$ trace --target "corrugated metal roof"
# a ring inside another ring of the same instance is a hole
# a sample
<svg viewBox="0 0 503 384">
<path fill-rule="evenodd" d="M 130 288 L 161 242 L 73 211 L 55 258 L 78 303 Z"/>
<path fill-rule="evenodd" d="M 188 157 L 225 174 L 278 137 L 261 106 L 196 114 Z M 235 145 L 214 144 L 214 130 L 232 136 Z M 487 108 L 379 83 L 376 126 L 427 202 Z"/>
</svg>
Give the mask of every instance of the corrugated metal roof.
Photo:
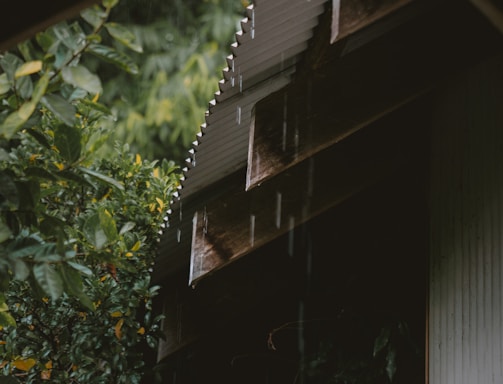
<svg viewBox="0 0 503 384">
<path fill-rule="evenodd" d="M 326 0 L 257 0 L 246 9 L 247 17 L 241 23 L 242 30 L 236 34 L 236 41 L 231 47 L 232 54 L 227 58 L 228 67 L 224 69 L 223 76 L 214 100 L 209 103 L 206 119 L 190 153 L 182 187 L 181 195 L 186 198 L 246 165 L 250 119 L 253 107 L 257 101 L 288 84 L 299 56 L 307 47 L 308 42 L 313 34 L 313 29 L 318 23 L 318 16 L 324 12 Z"/>
</svg>

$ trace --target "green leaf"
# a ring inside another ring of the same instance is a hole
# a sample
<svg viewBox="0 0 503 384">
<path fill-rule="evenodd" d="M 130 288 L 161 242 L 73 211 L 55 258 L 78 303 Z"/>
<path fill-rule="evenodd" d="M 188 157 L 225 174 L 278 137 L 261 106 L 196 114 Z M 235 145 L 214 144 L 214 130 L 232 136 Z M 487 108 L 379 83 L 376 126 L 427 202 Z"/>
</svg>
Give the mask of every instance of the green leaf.
<svg viewBox="0 0 503 384">
<path fill-rule="evenodd" d="M 102 3 L 105 8 L 110 9 L 114 7 L 118 4 L 119 0 L 103 0 L 103 2 Z"/>
<path fill-rule="evenodd" d="M 92 270 L 86 266 L 75 262 L 69 261 L 67 261 L 67 264 L 73 268 L 73 269 L 78 271 L 87 276 L 92 276 L 93 274 Z"/>
<path fill-rule="evenodd" d="M 79 102 L 84 105 L 89 107 L 97 111 L 104 113 L 108 115 L 112 115 L 112 113 L 110 109 L 106 106 L 100 103 L 87 99 L 80 99 Z"/>
<path fill-rule="evenodd" d="M 33 113 L 40 99 L 44 94 L 49 82 L 49 74 L 44 74 L 39 80 L 34 90 L 30 90 L 31 101 L 24 103 L 18 110 L 11 113 L 6 119 L 0 127 L 0 132 L 6 139 L 10 139 L 19 128 L 28 121 L 28 120 Z"/>
<path fill-rule="evenodd" d="M 115 187 L 119 189 L 120 190 L 124 190 L 124 186 L 121 184 L 116 180 L 100 173 L 84 167 L 77 167 L 79 170 L 102 181 Z"/>
<path fill-rule="evenodd" d="M 61 270 L 61 275 L 63 279 L 66 290 L 69 294 L 74 296 L 78 298 L 80 302 L 85 308 L 89 310 L 94 311 L 94 306 L 92 302 L 87 295 L 83 292 L 83 284 L 81 275 L 74 269 L 62 267 Z"/>
<path fill-rule="evenodd" d="M 119 235 L 122 235 L 127 232 L 133 229 L 136 225 L 136 223 L 131 221 L 127 222 L 122 226 L 122 227 L 119 232 Z"/>
<path fill-rule="evenodd" d="M 63 281 L 61 277 L 54 266 L 50 264 L 46 263 L 39 263 L 41 264 L 36 264 L 33 268 L 34 275 L 37 282 L 40 286 L 53 300 L 57 300 L 63 292 Z"/>
<path fill-rule="evenodd" d="M 397 369 L 396 362 L 396 352 L 395 348 L 391 347 L 390 347 L 387 354 L 386 359 L 386 372 L 390 382 L 392 382 L 395 375 Z"/>
<path fill-rule="evenodd" d="M 375 339 L 373 353 L 374 358 L 388 343 L 390 336 L 391 331 L 389 327 L 383 327 L 381 330 L 380 335 Z"/>
<path fill-rule="evenodd" d="M 84 20 L 95 28 L 96 28 L 107 18 L 107 14 L 101 8 L 97 6 L 92 6 L 94 7 L 87 8 L 80 12 L 80 15 Z"/>
<path fill-rule="evenodd" d="M 30 271 L 27 265 L 23 260 L 19 259 L 15 259 L 13 262 L 14 266 L 13 270 L 14 272 L 14 277 L 18 280 L 25 280 L 29 275 Z"/>
<path fill-rule="evenodd" d="M 88 218 L 84 224 L 83 229 L 84 234 L 89 241 L 93 244 L 96 249 L 100 249 L 110 242 L 117 240 L 118 237 L 116 224 L 109 212 L 102 208 Z"/>
<path fill-rule="evenodd" d="M 17 188 L 15 183 L 11 176 L 4 172 L 0 172 L 0 207 L 17 208 L 19 205 L 19 197 Z"/>
<path fill-rule="evenodd" d="M 102 87 L 101 82 L 98 76 L 92 73 L 86 68 L 79 65 L 80 66 L 68 67 L 62 67 L 62 74 L 63 80 L 67 83 L 79 88 L 83 89 L 92 94 L 102 93 Z"/>
<path fill-rule="evenodd" d="M 134 42 L 135 36 L 129 29 L 125 27 L 120 24 L 113 22 L 105 23 L 105 27 L 110 35 L 116 40 L 130 49 L 141 54 L 143 51 L 142 47 L 138 44 Z"/>
<path fill-rule="evenodd" d="M 81 185 L 86 185 L 92 188 L 96 187 L 88 180 L 82 176 L 74 172 L 72 168 L 68 170 L 64 170 L 57 173 L 57 176 L 65 179 L 68 180 L 76 182 Z"/>
<path fill-rule="evenodd" d="M 10 84 L 7 77 L 6 73 L 4 73 L 0 75 L 0 95 L 3 94 L 7 93 L 10 89 Z"/>
<path fill-rule="evenodd" d="M 0 243 L 1 243 L 7 240 L 11 235 L 11 231 L 9 227 L 2 221 L 0 219 Z"/>
<path fill-rule="evenodd" d="M 75 107 L 62 97 L 58 95 L 54 94 L 48 94 L 41 98 L 42 104 L 54 114 L 58 118 L 64 123 L 69 126 L 73 126 L 76 120 L 75 113 L 76 112 Z"/>
<path fill-rule="evenodd" d="M 91 44 L 87 49 L 87 51 L 104 60 L 131 74 L 139 74 L 138 66 L 134 63 L 130 57 L 124 54 L 113 49 L 113 48 L 98 44 Z"/>
<path fill-rule="evenodd" d="M 3 70 L 10 84 L 13 85 L 15 77 L 15 72 L 18 67 L 22 65 L 23 61 L 15 55 L 9 52 L 8 52 L 0 58 L 0 66 Z"/>
<path fill-rule="evenodd" d="M 28 133 L 34 138 L 38 141 L 37 142 L 46 148 L 50 150 L 51 146 L 46 137 L 44 134 L 33 128 L 30 128 L 25 131 Z"/>
<path fill-rule="evenodd" d="M 25 175 L 27 176 L 39 178 L 53 181 L 57 181 L 57 179 L 55 175 L 50 172 L 46 169 L 41 167 L 32 166 L 25 168 Z"/>
<path fill-rule="evenodd" d="M 55 129 L 54 144 L 63 158 L 70 163 L 74 163 L 76 161 L 80 158 L 82 148 L 81 141 L 81 132 L 77 127 L 60 125 Z"/>
</svg>

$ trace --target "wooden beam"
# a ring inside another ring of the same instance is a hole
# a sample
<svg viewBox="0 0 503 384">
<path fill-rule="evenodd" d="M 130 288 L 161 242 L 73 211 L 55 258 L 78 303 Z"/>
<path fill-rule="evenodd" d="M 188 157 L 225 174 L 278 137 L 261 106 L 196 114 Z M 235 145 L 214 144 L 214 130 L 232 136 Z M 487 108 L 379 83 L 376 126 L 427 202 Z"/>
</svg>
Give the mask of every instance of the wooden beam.
<svg viewBox="0 0 503 384">
<path fill-rule="evenodd" d="M 393 0 L 375 1 L 371 2 L 362 0 L 345 1 L 337 0 L 332 0 L 332 22 L 330 43 L 334 43 L 363 28 L 411 2 L 413 0 Z"/>
</svg>

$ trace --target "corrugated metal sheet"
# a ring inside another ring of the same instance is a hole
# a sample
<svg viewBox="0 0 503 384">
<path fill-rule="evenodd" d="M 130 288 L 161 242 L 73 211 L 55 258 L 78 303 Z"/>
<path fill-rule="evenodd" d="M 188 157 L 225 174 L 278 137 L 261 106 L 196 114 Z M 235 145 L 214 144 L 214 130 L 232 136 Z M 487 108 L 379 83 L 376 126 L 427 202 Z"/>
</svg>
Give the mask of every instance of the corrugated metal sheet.
<svg viewBox="0 0 503 384">
<path fill-rule="evenodd" d="M 318 23 L 318 16 L 324 12 L 326 0 L 256 0 L 247 10 L 247 18 L 241 22 L 242 30 L 236 34 L 236 41 L 231 48 L 232 54 L 227 59 L 228 66 L 223 72 L 223 76 L 214 100 L 210 102 L 205 124 L 201 127 L 201 132 L 191 151 L 191 158 L 187 160 L 187 167 L 182 185 L 184 198 L 245 166 L 247 159 L 249 128 L 252 109 L 256 102 L 267 95 L 285 86 L 289 81 L 300 53 L 307 48 L 308 40 L 313 36 L 313 29 Z"/>
<path fill-rule="evenodd" d="M 439 106 L 441 112 L 436 115 L 433 137 L 432 161 L 431 238 L 429 372 L 430 384 L 503 384 L 503 128 L 503 70 L 503 58 L 476 69 L 466 77 L 455 79 L 441 96 Z"/>
</svg>

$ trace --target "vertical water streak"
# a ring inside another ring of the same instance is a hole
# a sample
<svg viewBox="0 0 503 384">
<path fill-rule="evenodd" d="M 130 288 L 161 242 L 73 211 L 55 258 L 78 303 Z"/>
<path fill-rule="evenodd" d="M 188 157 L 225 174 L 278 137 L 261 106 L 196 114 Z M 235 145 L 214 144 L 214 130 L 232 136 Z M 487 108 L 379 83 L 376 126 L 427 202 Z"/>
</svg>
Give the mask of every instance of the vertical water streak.
<svg viewBox="0 0 503 384">
<path fill-rule="evenodd" d="M 293 258 L 294 250 L 295 230 L 294 232 L 295 224 L 295 217 L 292 215 L 289 216 L 288 226 L 289 230 L 288 235 L 288 255 Z"/>
<path fill-rule="evenodd" d="M 182 229 L 178 228 L 176 234 L 178 244 L 179 243 L 181 242 L 181 230 Z"/>
<path fill-rule="evenodd" d="M 253 7 L 251 17 L 251 38 L 254 39 L 255 37 L 255 10 Z"/>
<path fill-rule="evenodd" d="M 276 193 L 276 216 L 275 220 L 276 228 L 280 229 L 279 228 L 281 227 L 281 223 L 282 203 L 282 193 L 278 191 Z"/>
<path fill-rule="evenodd" d="M 283 105 L 283 111 L 282 132 L 282 151 L 284 152 L 286 151 L 287 135 L 287 129 L 288 107 L 287 102 L 288 104 L 288 97 L 286 93 L 284 94 Z"/>
<path fill-rule="evenodd" d="M 236 112 L 236 121 L 239 126 L 241 123 L 241 108 L 242 107 L 238 106 Z"/>
<path fill-rule="evenodd" d="M 255 233 L 255 218 L 256 218 L 254 214 L 250 214 L 250 244 L 253 248 L 254 245 Z"/>
</svg>

